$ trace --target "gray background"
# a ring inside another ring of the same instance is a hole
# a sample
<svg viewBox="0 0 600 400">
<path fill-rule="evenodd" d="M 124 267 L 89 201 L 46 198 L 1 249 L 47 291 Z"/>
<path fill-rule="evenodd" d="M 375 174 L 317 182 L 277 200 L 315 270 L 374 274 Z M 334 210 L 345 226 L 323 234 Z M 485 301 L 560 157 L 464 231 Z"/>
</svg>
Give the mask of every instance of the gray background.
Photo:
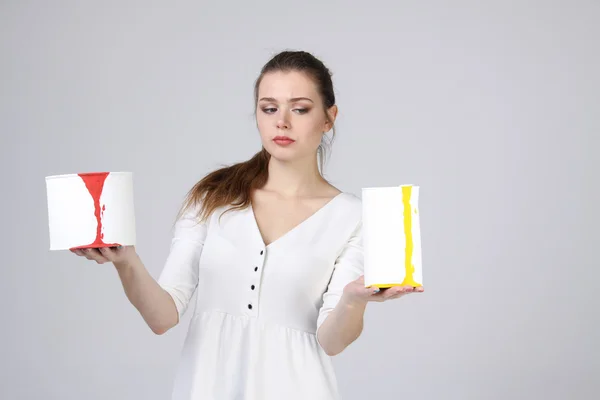
<svg viewBox="0 0 600 400">
<path fill-rule="evenodd" d="M 337 136 L 325 174 L 335 186 L 359 196 L 361 187 L 415 183 L 421 185 L 425 294 L 367 307 L 365 331 L 359 340 L 334 360 L 344 398 L 495 399 L 598 399 L 600 392 L 597 232 L 599 195 L 597 147 L 600 124 L 600 3 L 596 1 L 412 1 L 343 3 L 323 2 L 85 2 L 4 0 L 0 4 L 0 89 L 2 265 L 0 269 L 0 399 L 167 399 L 190 315 L 165 336 L 154 336 L 125 296 L 113 265 L 98 265 L 66 252 L 49 252 L 44 176 L 85 171 L 133 171 L 140 255 L 155 278 L 161 270 L 169 248 L 173 219 L 186 191 L 210 169 L 248 158 L 261 148 L 252 115 L 252 86 L 260 68 L 274 52 L 288 48 L 310 50 L 332 68 L 340 112 Z"/>
</svg>

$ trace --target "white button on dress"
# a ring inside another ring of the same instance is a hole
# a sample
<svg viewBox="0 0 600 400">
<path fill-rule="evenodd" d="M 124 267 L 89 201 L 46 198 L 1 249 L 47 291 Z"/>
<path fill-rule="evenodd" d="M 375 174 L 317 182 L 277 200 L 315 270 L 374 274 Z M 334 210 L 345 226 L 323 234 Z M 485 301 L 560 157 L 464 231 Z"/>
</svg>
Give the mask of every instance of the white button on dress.
<svg viewBox="0 0 600 400">
<path fill-rule="evenodd" d="M 326 355 L 316 338 L 317 330 L 339 301 L 345 285 L 363 275 L 361 200 L 350 193 L 341 193 L 312 215 L 277 240 L 265 247 L 252 208 L 221 213 L 227 208 L 220 208 L 204 223 L 198 224 L 190 211 L 177 222 L 170 252 L 158 282 L 174 299 L 180 318 L 186 311 L 195 291 L 197 296 L 174 385 L 172 400 L 323 400 L 340 399 L 337 384 L 330 357 Z"/>
</svg>

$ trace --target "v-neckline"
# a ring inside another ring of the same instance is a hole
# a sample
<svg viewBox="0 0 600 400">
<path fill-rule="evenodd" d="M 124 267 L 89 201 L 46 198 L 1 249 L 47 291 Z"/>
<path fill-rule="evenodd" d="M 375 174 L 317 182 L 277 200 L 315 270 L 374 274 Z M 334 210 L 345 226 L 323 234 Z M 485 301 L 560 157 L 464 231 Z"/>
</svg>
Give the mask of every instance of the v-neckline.
<svg viewBox="0 0 600 400">
<path fill-rule="evenodd" d="M 254 208 L 251 201 L 248 208 L 250 216 L 252 220 L 254 229 L 260 241 L 266 250 L 267 249 L 289 236 L 294 232 L 298 230 L 312 220 L 325 211 L 336 200 L 344 194 L 344 192 L 340 192 L 330 200 L 306 218 L 297 224 L 274 240 L 267 244 L 266 244 L 259 227 L 259 225 L 254 212 Z"/>
</svg>

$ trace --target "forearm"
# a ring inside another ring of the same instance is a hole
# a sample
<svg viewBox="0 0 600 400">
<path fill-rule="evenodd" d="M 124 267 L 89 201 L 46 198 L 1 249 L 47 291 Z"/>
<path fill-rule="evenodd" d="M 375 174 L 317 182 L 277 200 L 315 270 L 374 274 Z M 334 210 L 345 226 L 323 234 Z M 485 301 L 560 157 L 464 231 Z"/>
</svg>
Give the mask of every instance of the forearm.
<svg viewBox="0 0 600 400">
<path fill-rule="evenodd" d="M 178 314 L 174 303 L 171 297 L 156 281 L 149 273 L 143 264 L 140 258 L 136 256 L 133 260 L 126 264 L 122 263 L 114 263 L 124 289 L 126 296 L 133 305 L 140 313 L 145 321 L 154 333 L 159 334 L 163 334 L 178 323 Z"/>
<path fill-rule="evenodd" d="M 341 299 L 325 320 L 319 330 L 319 341 L 327 354 L 333 356 L 340 353 L 360 336 L 363 326 L 364 313 L 366 309 L 367 302 L 361 301 L 351 301 L 343 294 Z"/>
</svg>

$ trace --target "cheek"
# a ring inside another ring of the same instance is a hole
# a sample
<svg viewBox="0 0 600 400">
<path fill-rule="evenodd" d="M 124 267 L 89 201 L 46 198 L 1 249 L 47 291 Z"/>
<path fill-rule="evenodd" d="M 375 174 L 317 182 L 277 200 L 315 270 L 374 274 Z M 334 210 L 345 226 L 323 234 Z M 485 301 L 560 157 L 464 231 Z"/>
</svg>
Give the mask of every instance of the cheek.
<svg viewBox="0 0 600 400">
<path fill-rule="evenodd" d="M 316 142 L 320 142 L 322 138 L 323 129 L 323 125 L 320 120 L 318 121 L 313 121 L 308 129 L 310 138 L 310 140 Z"/>
<path fill-rule="evenodd" d="M 295 122 L 293 130 L 300 139 L 306 146 L 311 148 L 316 147 L 321 143 L 322 135 L 322 127 L 319 121 L 298 118 Z"/>
<path fill-rule="evenodd" d="M 312 131 L 306 132 L 301 137 L 301 147 L 306 151 L 311 152 L 317 149 L 320 144 L 322 140 L 322 135 L 314 130 L 310 130 Z"/>
<path fill-rule="evenodd" d="M 258 116 L 256 119 L 257 127 L 261 136 L 264 136 L 269 128 L 269 121 L 263 117 Z"/>
</svg>

